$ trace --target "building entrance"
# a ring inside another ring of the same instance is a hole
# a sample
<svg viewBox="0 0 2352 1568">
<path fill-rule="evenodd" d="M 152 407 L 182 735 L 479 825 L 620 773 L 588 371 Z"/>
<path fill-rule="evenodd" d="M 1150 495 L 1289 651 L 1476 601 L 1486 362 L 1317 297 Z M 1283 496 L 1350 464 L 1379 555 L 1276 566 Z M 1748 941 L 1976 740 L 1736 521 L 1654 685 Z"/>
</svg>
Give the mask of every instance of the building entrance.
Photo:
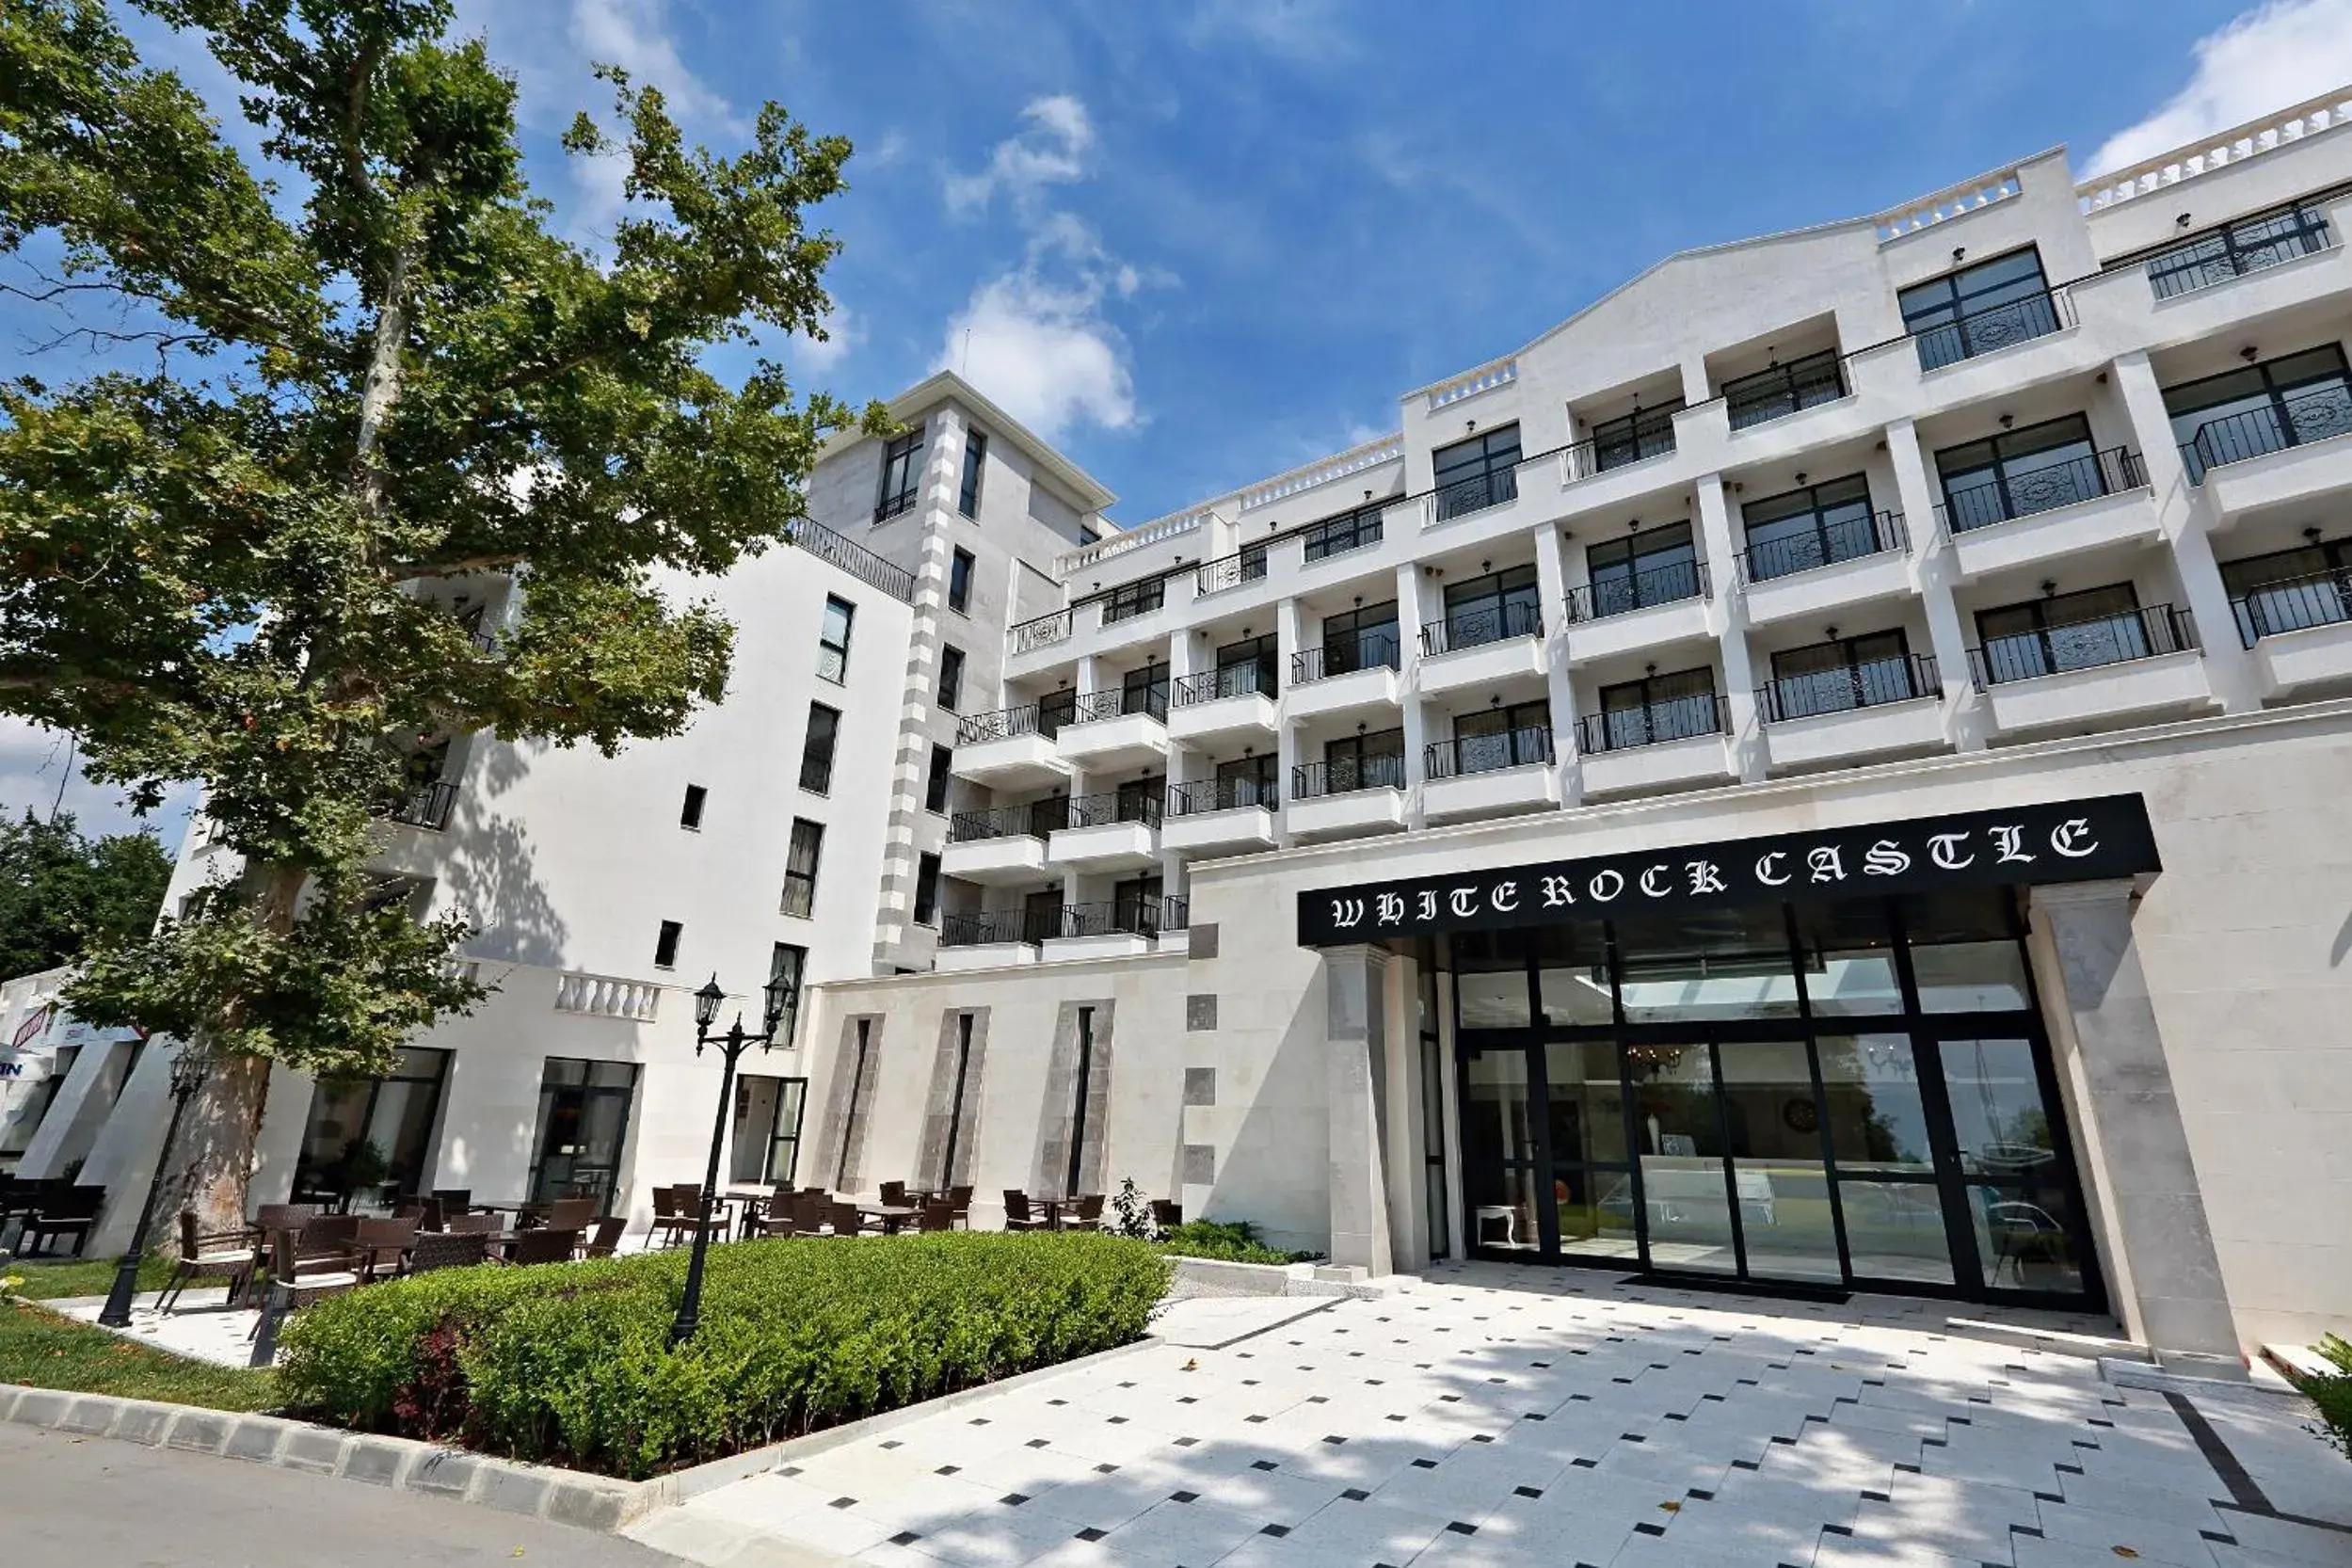
<svg viewBox="0 0 2352 1568">
<path fill-rule="evenodd" d="M 1454 978 L 1466 1243 L 1476 1256 L 1594 1265 L 1800 1287 L 1882 1289 L 2075 1305 L 2099 1304 L 2075 1178 L 2011 895 L 1988 888 L 1964 894 L 1696 911 L 1643 920 L 1457 935 L 1445 944 Z"/>
</svg>

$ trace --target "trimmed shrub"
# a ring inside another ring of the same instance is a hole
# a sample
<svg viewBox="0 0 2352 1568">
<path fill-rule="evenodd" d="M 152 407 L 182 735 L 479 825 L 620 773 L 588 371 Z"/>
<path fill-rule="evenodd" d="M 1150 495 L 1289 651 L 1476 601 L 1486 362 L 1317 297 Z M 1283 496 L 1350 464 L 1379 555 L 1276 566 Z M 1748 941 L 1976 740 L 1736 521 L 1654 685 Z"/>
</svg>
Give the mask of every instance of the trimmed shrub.
<svg viewBox="0 0 2352 1568">
<path fill-rule="evenodd" d="M 1308 1251 L 1288 1251 L 1271 1248 L 1259 1241 L 1255 1225 L 1249 1222 L 1193 1221 L 1165 1231 L 1160 1243 L 1160 1250 L 1170 1255 L 1222 1261 L 1278 1265 L 1315 1260 L 1322 1255 Z"/>
<path fill-rule="evenodd" d="M 1146 1245 L 1102 1234 L 954 1233 L 869 1241 L 778 1238 L 711 1248 L 697 1336 L 675 1354 L 666 1344 L 687 1268 L 685 1249 L 582 1263 L 440 1271 L 323 1300 L 295 1316 L 284 1332 L 280 1387 L 294 1412 L 359 1430 L 455 1442 L 488 1453 L 639 1480 L 1140 1339 L 1168 1285 L 1169 1266 Z"/>
<path fill-rule="evenodd" d="M 2347 1457 L 2352 1459 L 2352 1343 L 2331 1334 L 2312 1349 L 2342 1370 L 2342 1375 L 2317 1376 L 2296 1380 L 2299 1390 L 2313 1402 L 2323 1424 L 2320 1434 Z"/>
</svg>

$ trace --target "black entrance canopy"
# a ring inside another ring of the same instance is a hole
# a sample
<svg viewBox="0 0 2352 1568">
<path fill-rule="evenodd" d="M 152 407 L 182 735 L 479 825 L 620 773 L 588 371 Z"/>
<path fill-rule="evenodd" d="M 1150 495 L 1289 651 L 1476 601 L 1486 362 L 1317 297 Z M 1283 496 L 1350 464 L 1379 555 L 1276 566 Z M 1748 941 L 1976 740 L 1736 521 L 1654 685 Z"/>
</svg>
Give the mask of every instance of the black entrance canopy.
<svg viewBox="0 0 2352 1568">
<path fill-rule="evenodd" d="M 1299 892 L 1297 938 L 1304 947 L 1337 946 L 1390 936 L 1546 925 L 1624 913 L 1762 902 L 1828 900 L 2005 885 L 2104 880 L 2159 872 L 2161 865 L 2143 798 L 2132 793 L 1508 867 Z"/>
</svg>

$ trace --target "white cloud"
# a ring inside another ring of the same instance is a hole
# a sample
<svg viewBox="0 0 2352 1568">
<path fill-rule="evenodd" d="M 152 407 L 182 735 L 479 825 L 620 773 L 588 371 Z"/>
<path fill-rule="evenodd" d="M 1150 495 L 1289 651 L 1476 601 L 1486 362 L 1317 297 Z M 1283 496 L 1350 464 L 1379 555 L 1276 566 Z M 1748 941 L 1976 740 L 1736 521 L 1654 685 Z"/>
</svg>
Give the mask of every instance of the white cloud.
<svg viewBox="0 0 2352 1568">
<path fill-rule="evenodd" d="M 1025 125 L 1016 135 L 996 144 L 986 168 L 975 174 L 947 176 L 945 200 L 952 214 L 983 209 L 1000 189 L 1017 204 L 1032 204 L 1046 185 L 1080 181 L 1086 173 L 1085 156 L 1095 144 L 1095 131 L 1082 102 L 1071 94 L 1059 94 L 1032 99 L 1020 113 Z"/>
<path fill-rule="evenodd" d="M 794 332 L 788 338 L 786 352 L 793 367 L 810 376 L 830 375 L 856 347 L 867 341 L 865 323 L 836 300 L 822 317 L 823 338 Z"/>
<path fill-rule="evenodd" d="M 1108 296 L 1127 297 L 1143 284 L 1137 270 L 1108 257 L 1095 232 L 1070 214 L 1054 214 L 1040 224 L 1020 267 L 982 283 L 946 328 L 942 350 L 933 368 L 956 370 L 1043 438 L 1054 440 L 1080 422 L 1112 430 L 1131 428 L 1139 421 L 1124 338 L 1102 313 Z"/>
<path fill-rule="evenodd" d="M 2352 56 L 2352 0 L 2269 0 L 2193 44 L 2195 65 L 2188 84 L 2144 120 L 2109 138 L 2089 160 L 2090 173 L 2115 169 L 2150 158 L 2343 86 Z"/>
<path fill-rule="evenodd" d="M 1195 47 L 1234 39 L 1301 64 L 1334 65 L 1353 55 L 1353 42 L 1344 26 L 1340 8 L 1332 0 L 1204 0 L 1194 14 L 1189 31 Z"/>
<path fill-rule="evenodd" d="M 135 816 L 120 790 L 88 783 L 77 763 L 68 764 L 72 748 L 67 736 L 11 717 L 0 717 L 0 817 L 16 822 L 28 810 L 45 819 L 62 798 L 62 810 L 75 817 L 80 831 L 93 837 L 152 829 L 159 834 L 168 850 L 176 851 L 196 795 L 194 785 L 174 788 L 158 809 L 143 818 Z"/>
<path fill-rule="evenodd" d="M 574 0 L 568 28 L 570 40 L 589 63 L 619 65 L 638 83 L 660 88 L 673 114 L 683 122 L 708 122 L 740 132 L 742 128 L 726 98 L 708 87 L 685 66 L 667 26 L 668 0 Z"/>
</svg>

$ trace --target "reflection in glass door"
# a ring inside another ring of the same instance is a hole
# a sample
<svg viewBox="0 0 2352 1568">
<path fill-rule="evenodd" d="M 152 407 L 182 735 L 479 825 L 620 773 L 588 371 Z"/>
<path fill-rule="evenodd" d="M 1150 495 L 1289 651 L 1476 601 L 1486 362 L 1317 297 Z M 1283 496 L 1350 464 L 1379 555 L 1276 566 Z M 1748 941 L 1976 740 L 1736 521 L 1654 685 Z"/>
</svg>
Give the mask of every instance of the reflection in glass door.
<svg viewBox="0 0 2352 1568">
<path fill-rule="evenodd" d="M 1718 1047 L 1726 1139 L 1741 1230 L 1747 1276 L 1834 1285 L 1843 1282 L 1834 1201 L 1822 1151 L 1821 1120 L 1807 1044 L 1802 1040 L 1725 1042 Z"/>
<path fill-rule="evenodd" d="M 1845 1232 L 1853 1276 L 1919 1286 L 1951 1286 L 1954 1275 L 1929 1126 L 1912 1040 L 1905 1033 L 1821 1034 L 1816 1046 Z"/>
<path fill-rule="evenodd" d="M 1544 1049 L 1544 1081 L 1559 1253 L 1566 1256 L 1619 1259 L 1631 1266 L 1640 1262 L 1640 1241 L 1633 1210 L 1633 1184 L 1626 1146 L 1626 1102 L 1615 1042 L 1554 1043 Z"/>
<path fill-rule="evenodd" d="M 638 1067 L 630 1063 L 547 1058 L 539 1096 L 537 1149 L 531 1178 L 530 1201 L 543 1203 L 569 1196 L 590 1196 L 598 1200 L 600 1214 L 609 1210 L 626 1136 Z"/>
<path fill-rule="evenodd" d="M 2083 1288 L 2078 1220 L 2034 1049 L 2026 1039 L 1944 1039 L 1938 1043 L 1959 1166 L 1984 1287 L 1994 1290 L 2076 1291 Z"/>
<path fill-rule="evenodd" d="M 1489 1253 L 1534 1255 L 1543 1250 L 1542 1225 L 1536 1207 L 1538 1152 L 1530 1090 L 1529 1053 L 1524 1047 L 1474 1051 L 1465 1058 L 1462 1112 L 1468 1211 L 1466 1216 L 1469 1245 Z"/>
<path fill-rule="evenodd" d="M 1630 1049 L 1636 1082 L 1640 1187 L 1652 1267 L 1729 1274 L 1739 1272 L 1736 1231 L 1725 1183 L 1721 1117 L 1709 1046 L 1692 1045 L 1635 1046 Z"/>
</svg>

